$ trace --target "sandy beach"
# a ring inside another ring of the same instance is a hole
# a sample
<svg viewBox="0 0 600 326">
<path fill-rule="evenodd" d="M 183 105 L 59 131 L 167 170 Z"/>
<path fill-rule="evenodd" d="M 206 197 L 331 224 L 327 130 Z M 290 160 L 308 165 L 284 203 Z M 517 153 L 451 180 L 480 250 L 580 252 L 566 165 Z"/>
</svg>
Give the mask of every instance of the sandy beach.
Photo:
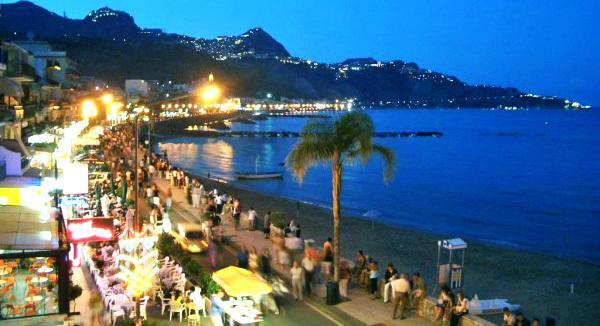
<svg viewBox="0 0 600 326">
<path fill-rule="evenodd" d="M 541 254 L 521 252 L 466 240 L 470 244 L 466 254 L 464 291 L 470 297 L 477 293 L 480 299 L 507 298 L 513 303 L 522 304 L 525 315 L 530 318 L 554 317 L 559 325 L 589 325 L 590 321 L 600 319 L 600 312 L 592 303 L 596 293 L 600 292 L 600 283 L 597 278 L 600 274 L 600 266 L 591 264 L 564 260 Z M 378 261 L 382 267 L 389 262 L 393 262 L 401 272 L 422 272 L 432 292 L 437 254 L 437 240 L 452 237 L 459 237 L 459 234 L 443 236 L 377 223 L 344 215 L 341 226 L 342 255 L 352 260 L 357 250 L 361 249 Z M 206 178 L 200 178 L 208 189 L 216 188 L 240 199 L 244 210 L 248 209 L 252 204 L 261 217 L 269 210 L 280 210 L 302 226 L 303 237 L 314 239 L 320 244 L 332 233 L 331 210 L 329 210 L 300 202 L 300 217 L 296 218 L 298 202 L 290 200 L 261 194 Z M 570 294 L 570 282 L 575 282 L 575 294 Z M 498 319 L 490 318 L 493 322 Z"/>
</svg>

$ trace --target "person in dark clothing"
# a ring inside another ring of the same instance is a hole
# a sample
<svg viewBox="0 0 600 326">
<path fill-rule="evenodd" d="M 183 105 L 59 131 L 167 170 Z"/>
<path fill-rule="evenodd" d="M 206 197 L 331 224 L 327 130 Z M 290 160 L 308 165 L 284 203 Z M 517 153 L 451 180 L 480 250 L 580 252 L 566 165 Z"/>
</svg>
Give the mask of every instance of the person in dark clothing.
<svg viewBox="0 0 600 326">
<path fill-rule="evenodd" d="M 299 238 L 301 237 L 301 229 L 299 224 L 298 224 L 295 232 L 295 236 Z"/>
<path fill-rule="evenodd" d="M 515 326 L 530 326 L 531 324 L 529 320 L 523 315 L 524 314 L 520 312 L 516 314 L 515 322 Z"/>
<path fill-rule="evenodd" d="M 248 252 L 245 248 L 241 247 L 236 256 L 237 258 L 237 263 L 238 267 L 247 269 L 248 267 L 248 259 L 249 257 Z"/>
<path fill-rule="evenodd" d="M 271 260 L 270 254 L 268 248 L 265 248 L 264 252 L 260 255 L 260 264 L 261 272 L 264 276 L 268 277 L 271 273 L 270 258 Z"/>
</svg>

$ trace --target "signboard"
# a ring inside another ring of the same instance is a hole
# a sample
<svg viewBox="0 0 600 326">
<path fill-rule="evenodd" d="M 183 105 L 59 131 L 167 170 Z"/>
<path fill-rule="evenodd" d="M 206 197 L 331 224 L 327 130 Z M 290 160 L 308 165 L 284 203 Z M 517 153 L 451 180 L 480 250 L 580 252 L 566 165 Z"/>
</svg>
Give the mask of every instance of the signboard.
<svg viewBox="0 0 600 326">
<path fill-rule="evenodd" d="M 105 218 L 100 217 L 94 218 L 75 219 L 67 220 L 67 238 L 72 243 L 92 242 L 103 241 L 109 241 L 113 239 L 115 234 L 113 220 L 112 218 Z"/>
<path fill-rule="evenodd" d="M 67 163 L 63 168 L 64 173 L 63 174 L 63 194 L 67 195 L 88 194 L 88 165 L 80 163 Z"/>
</svg>

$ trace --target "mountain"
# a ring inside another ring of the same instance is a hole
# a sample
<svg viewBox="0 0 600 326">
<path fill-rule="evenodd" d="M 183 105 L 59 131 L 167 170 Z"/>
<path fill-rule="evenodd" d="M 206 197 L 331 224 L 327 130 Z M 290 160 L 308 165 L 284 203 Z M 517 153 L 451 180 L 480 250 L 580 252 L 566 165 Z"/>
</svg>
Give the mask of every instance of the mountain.
<svg viewBox="0 0 600 326">
<path fill-rule="evenodd" d="M 237 36 L 225 36 L 209 39 L 166 33 L 159 29 L 139 28 L 130 14 L 105 7 L 91 12 L 81 20 L 62 17 L 30 2 L 21 1 L 13 4 L 5 4 L 0 7 L 0 34 L 7 39 L 22 39 L 32 32 L 36 39 L 48 40 L 57 50 L 66 50 L 83 75 L 90 75 L 120 85 L 127 79 L 168 80 L 187 83 L 197 80 L 212 71 L 228 96 L 260 96 L 270 93 L 277 97 L 316 99 L 354 98 L 358 104 L 373 106 L 418 107 L 500 107 L 561 107 L 565 105 L 565 99 L 527 94 L 516 89 L 481 85 L 468 85 L 456 77 L 422 68 L 415 63 L 408 63 L 401 60 L 382 62 L 372 58 L 354 58 L 330 65 L 291 56 L 284 46 L 259 27 Z"/>
</svg>

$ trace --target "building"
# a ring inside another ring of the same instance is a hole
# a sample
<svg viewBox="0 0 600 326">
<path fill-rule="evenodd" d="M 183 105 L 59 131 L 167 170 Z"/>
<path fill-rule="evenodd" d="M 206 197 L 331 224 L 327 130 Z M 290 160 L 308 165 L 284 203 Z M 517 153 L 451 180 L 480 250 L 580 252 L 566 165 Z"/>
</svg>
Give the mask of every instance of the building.
<svg viewBox="0 0 600 326">
<path fill-rule="evenodd" d="M 147 81 L 138 79 L 132 80 L 125 80 L 125 92 L 127 100 L 131 102 L 131 101 L 135 102 L 139 100 L 140 97 L 148 97 L 150 90 L 149 85 Z"/>
<path fill-rule="evenodd" d="M 68 59 L 65 51 L 54 51 L 49 43 L 44 41 L 38 41 L 29 40 L 25 41 L 17 41 L 13 43 L 28 51 L 33 55 L 34 61 L 35 74 L 40 77 L 42 84 L 48 84 L 63 87 L 70 87 L 70 82 L 67 78 L 67 74 L 72 71 L 72 62 Z"/>
</svg>

